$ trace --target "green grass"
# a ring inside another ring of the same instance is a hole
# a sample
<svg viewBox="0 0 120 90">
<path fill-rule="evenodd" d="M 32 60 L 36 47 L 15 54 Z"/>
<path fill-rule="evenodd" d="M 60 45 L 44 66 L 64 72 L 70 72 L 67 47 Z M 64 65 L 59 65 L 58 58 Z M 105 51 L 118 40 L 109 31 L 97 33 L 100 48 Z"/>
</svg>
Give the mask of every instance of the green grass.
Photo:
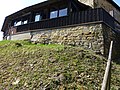
<svg viewBox="0 0 120 90">
<path fill-rule="evenodd" d="M 0 90 L 44 90 L 42 89 L 49 90 L 100 90 L 101 85 L 106 65 L 107 60 L 103 57 L 95 54 L 94 52 L 86 50 L 80 47 L 66 46 L 54 44 L 49 45 L 37 44 L 31 44 L 30 42 L 26 41 L 1 41 L 0 44 Z M 117 90 L 120 86 L 120 65 L 118 64 L 113 63 L 112 72 L 112 81 L 111 86 L 112 84 L 111 90 Z"/>
</svg>

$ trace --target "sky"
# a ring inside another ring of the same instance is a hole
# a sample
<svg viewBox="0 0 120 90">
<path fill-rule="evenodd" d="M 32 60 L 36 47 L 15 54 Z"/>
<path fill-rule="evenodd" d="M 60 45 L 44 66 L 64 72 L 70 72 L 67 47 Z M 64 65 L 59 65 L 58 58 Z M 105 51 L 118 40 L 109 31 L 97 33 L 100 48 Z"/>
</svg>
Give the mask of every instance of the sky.
<svg viewBox="0 0 120 90">
<path fill-rule="evenodd" d="M 11 14 L 24 8 L 38 3 L 45 1 L 46 0 L 2 0 L 2 2 L 0 4 L 0 30 L 1 30 L 5 17 Z M 120 0 L 114 0 L 119 6 L 120 6 Z M 0 32 L 0 42 L 2 39 L 3 35 L 2 34 L 4 33 Z"/>
</svg>

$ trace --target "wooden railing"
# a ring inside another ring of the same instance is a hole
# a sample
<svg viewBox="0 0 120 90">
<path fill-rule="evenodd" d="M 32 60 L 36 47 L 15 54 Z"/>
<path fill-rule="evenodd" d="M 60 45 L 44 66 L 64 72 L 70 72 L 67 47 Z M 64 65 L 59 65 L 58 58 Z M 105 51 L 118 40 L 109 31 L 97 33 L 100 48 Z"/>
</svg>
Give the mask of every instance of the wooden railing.
<svg viewBox="0 0 120 90">
<path fill-rule="evenodd" d="M 109 53 L 108 60 L 106 68 L 104 77 L 101 90 L 110 90 L 110 86 L 111 78 L 111 59 L 112 53 L 113 41 L 111 41 Z"/>
<path fill-rule="evenodd" d="M 18 26 L 17 28 L 17 32 L 32 30 L 38 29 L 42 29 L 51 28 L 65 26 L 77 24 L 81 24 L 93 22 L 97 22 L 101 21 L 106 23 L 111 26 L 114 27 L 114 18 L 107 12 L 103 9 L 101 8 L 95 8 L 97 9 L 92 9 L 84 11 L 70 13 L 68 16 L 60 17 L 52 19 L 43 20 L 38 22 L 32 22 L 25 25 Z"/>
</svg>

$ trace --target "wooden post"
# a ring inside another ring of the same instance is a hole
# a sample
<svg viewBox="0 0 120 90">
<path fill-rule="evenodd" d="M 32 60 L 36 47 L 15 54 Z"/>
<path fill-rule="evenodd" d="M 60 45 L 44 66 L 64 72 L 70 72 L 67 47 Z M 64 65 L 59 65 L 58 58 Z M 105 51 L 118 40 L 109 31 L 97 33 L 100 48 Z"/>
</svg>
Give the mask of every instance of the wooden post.
<svg viewBox="0 0 120 90">
<path fill-rule="evenodd" d="M 110 90 L 111 77 L 111 64 L 110 62 L 110 67 L 108 79 L 107 85 L 107 89 L 105 90 Z"/>
<path fill-rule="evenodd" d="M 107 65 L 106 68 L 104 77 L 101 90 L 110 90 L 110 85 L 111 71 L 111 61 L 112 51 L 113 41 L 111 41 L 109 54 L 108 59 Z"/>
</svg>

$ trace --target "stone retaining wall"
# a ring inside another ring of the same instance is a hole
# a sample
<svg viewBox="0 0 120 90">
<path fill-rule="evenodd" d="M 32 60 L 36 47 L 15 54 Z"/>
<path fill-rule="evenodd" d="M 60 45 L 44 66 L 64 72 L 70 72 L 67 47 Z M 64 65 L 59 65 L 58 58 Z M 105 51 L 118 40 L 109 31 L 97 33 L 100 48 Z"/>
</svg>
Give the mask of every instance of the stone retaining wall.
<svg viewBox="0 0 120 90">
<path fill-rule="evenodd" d="M 119 35 L 112 30 L 111 28 L 106 25 L 101 23 L 102 24 L 93 24 L 73 26 L 64 28 L 63 27 L 55 29 L 47 29 L 31 31 L 19 33 L 12 35 L 11 34 L 8 38 L 12 40 L 30 40 L 35 43 L 50 44 L 61 44 L 65 45 L 80 46 L 86 49 L 92 50 L 97 53 L 104 55 L 106 57 L 108 57 L 110 42 L 112 40 L 114 40 L 113 54 L 113 58 L 120 57 L 120 47 L 119 49 L 120 41 L 120 35 Z"/>
<path fill-rule="evenodd" d="M 61 44 L 65 45 L 80 46 L 86 49 L 92 50 L 97 53 L 104 55 L 106 57 L 108 57 L 108 55 L 110 43 L 111 40 L 114 40 L 113 55 L 114 57 L 112 58 L 118 57 L 120 53 L 119 42 L 120 41 L 118 36 L 116 36 L 116 34 L 111 28 L 104 24 L 88 24 L 90 25 L 75 26 L 63 28 L 51 29 L 48 30 L 48 29 L 32 31 L 25 32 L 13 35 L 10 36 L 11 40 L 26 40 L 24 39 L 30 40 L 35 43 L 48 44 Z"/>
<path fill-rule="evenodd" d="M 104 41 L 104 53 L 105 57 L 108 57 L 110 45 L 111 41 L 115 42 L 113 43 L 112 54 L 112 58 L 115 59 L 120 58 L 120 34 L 114 31 L 109 27 L 103 24 L 103 31 L 104 35 L 103 33 Z"/>
<path fill-rule="evenodd" d="M 102 28 L 102 24 L 91 24 L 89 25 L 81 26 L 77 26 L 66 28 L 53 29 L 44 31 L 31 32 L 32 38 L 31 40 L 38 43 L 49 44 L 53 44 L 51 43 L 58 44 L 63 44 L 74 45 L 72 46 L 76 45 L 84 47 L 86 49 L 90 49 L 98 53 L 102 54 L 104 53 L 103 40 L 104 42 Z"/>
</svg>

